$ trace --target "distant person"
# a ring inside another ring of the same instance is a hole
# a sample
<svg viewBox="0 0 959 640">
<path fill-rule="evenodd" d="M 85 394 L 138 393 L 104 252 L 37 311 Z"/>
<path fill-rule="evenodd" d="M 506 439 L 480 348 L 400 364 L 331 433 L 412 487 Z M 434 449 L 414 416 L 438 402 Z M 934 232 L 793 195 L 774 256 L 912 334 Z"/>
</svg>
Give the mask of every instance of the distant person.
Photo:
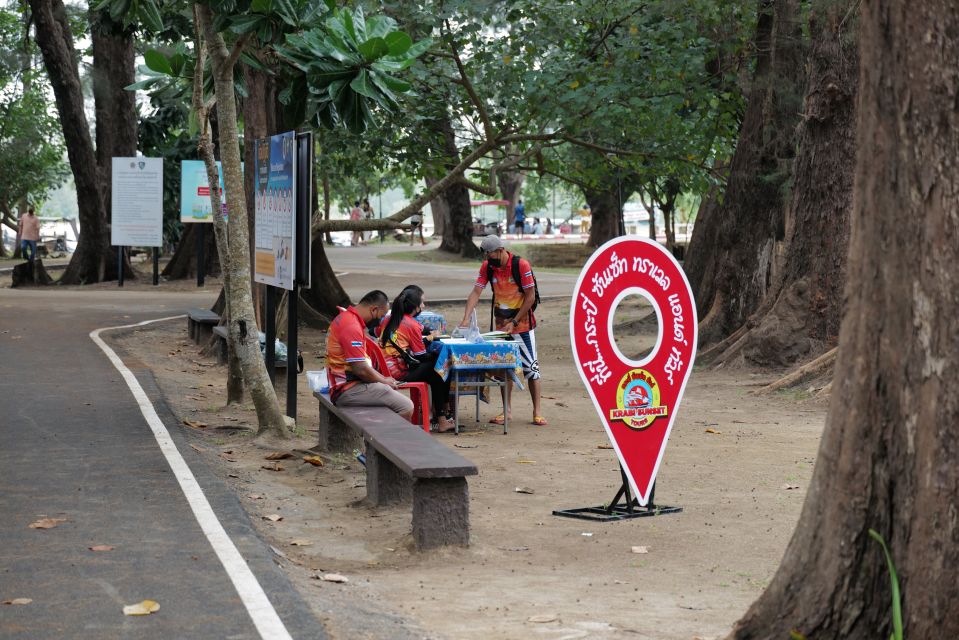
<svg viewBox="0 0 959 640">
<path fill-rule="evenodd" d="M 552 218 L 547 218 L 546 230 L 545 231 L 546 235 L 551 235 L 554 233 L 553 226 L 553 222 Z"/>
<path fill-rule="evenodd" d="M 519 199 L 514 211 L 514 230 L 520 237 L 522 239 L 525 228 L 526 215 L 525 212 L 525 206 L 522 199 Z"/>
<path fill-rule="evenodd" d="M 508 253 L 498 236 L 485 236 L 480 247 L 485 256 L 473 289 L 468 298 L 463 319 L 459 326 L 465 327 L 487 284 L 492 284 L 494 300 L 494 315 L 496 329 L 510 334 L 519 343 L 523 372 L 533 403 L 533 425 L 546 426 L 548 421 L 540 414 L 540 373 L 534 332 L 536 321 L 532 308 L 536 301 L 536 283 L 529 261 Z M 503 425 L 506 415 L 500 415 L 492 419 L 489 423 Z M 507 375 L 507 397 L 511 399 L 512 381 Z M 506 404 L 510 411 L 513 406 L 511 401 Z"/>
<path fill-rule="evenodd" d="M 409 398 L 395 389 L 399 383 L 394 378 L 383 375 L 374 368 L 366 346 L 366 328 L 378 325 L 389 308 L 389 301 L 385 293 L 375 290 L 366 294 L 359 303 L 339 313 L 330 325 L 327 337 L 327 366 L 331 388 L 330 399 L 336 406 L 386 406 L 409 421 L 415 407 Z"/>
<path fill-rule="evenodd" d="M 352 209 L 351 208 L 350 217 L 351 221 L 359 221 L 363 218 L 363 213 L 361 209 L 359 200 L 356 200 Z M 358 230 L 353 230 L 351 238 L 351 246 L 359 246 L 362 242 L 362 232 Z"/>
<path fill-rule="evenodd" d="M 532 229 L 532 233 L 536 236 L 542 236 L 544 232 L 542 224 L 540 218 L 534 218 L 534 224 Z"/>
<path fill-rule="evenodd" d="M 35 213 L 34 207 L 30 206 L 26 214 L 19 220 L 19 231 L 21 238 L 21 253 L 22 257 L 30 262 L 35 261 L 37 250 L 37 244 L 40 238 L 40 222 Z"/>
<path fill-rule="evenodd" d="M 455 428 L 446 415 L 452 376 L 444 381 L 435 370 L 435 357 L 429 357 L 423 335 L 423 325 L 414 318 L 425 309 L 425 302 L 422 291 L 419 287 L 408 287 L 394 300 L 388 320 L 383 328 L 380 338 L 380 344 L 383 348 L 390 373 L 395 379 L 407 382 L 426 382 L 430 388 L 431 408 L 438 432 L 447 432 Z"/>
<path fill-rule="evenodd" d="M 420 240 L 422 245 L 427 245 L 423 233 L 423 215 L 422 211 L 418 211 L 410 217 L 411 232 L 410 235 L 410 246 L 413 246 L 417 231 L 419 232 Z"/>
<path fill-rule="evenodd" d="M 363 219 L 368 220 L 372 220 L 374 217 L 374 213 L 368 199 L 364 199 L 361 207 L 363 214 Z M 367 243 L 371 240 L 373 232 L 370 231 L 363 232 L 364 239 Z"/>
</svg>

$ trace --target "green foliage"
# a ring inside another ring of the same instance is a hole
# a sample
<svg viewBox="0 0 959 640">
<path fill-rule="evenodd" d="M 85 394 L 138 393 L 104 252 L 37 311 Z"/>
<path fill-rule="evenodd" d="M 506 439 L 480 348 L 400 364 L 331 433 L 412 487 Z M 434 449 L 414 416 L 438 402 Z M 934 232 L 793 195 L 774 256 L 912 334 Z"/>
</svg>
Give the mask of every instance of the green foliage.
<svg viewBox="0 0 959 640">
<path fill-rule="evenodd" d="M 106 12 L 114 22 L 118 22 L 126 26 L 142 25 L 147 29 L 154 32 L 161 32 L 164 27 L 164 22 L 157 4 L 156 0 L 101 0 L 93 5 L 94 10 Z"/>
<path fill-rule="evenodd" d="M 399 94 L 410 92 L 410 84 L 395 75 L 410 67 L 416 59 L 432 45 L 429 39 L 414 43 L 406 33 L 397 30 L 396 20 L 385 16 L 366 17 L 361 7 L 352 10 L 338 9 L 323 23 L 301 33 L 289 34 L 282 45 L 274 50 L 299 71 L 280 95 L 282 104 L 303 107 L 303 119 L 327 128 L 343 124 L 353 133 L 362 133 L 376 122 L 373 105 L 389 112 L 398 108 Z"/>
<path fill-rule="evenodd" d="M 868 531 L 870 537 L 879 543 L 883 551 L 889 574 L 892 596 L 892 617 L 893 631 L 889 640 L 903 640 L 903 622 L 902 615 L 900 587 L 896 570 L 892 558 L 885 541 L 881 534 L 870 528 Z"/>
</svg>

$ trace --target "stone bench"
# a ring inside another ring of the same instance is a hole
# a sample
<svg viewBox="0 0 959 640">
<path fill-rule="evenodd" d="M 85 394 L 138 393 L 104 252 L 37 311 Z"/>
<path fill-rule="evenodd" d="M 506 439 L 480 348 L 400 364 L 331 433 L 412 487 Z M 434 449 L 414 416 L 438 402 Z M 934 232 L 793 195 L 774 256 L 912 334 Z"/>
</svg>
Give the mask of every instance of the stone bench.
<svg viewBox="0 0 959 640">
<path fill-rule="evenodd" d="M 188 310 L 187 315 L 188 335 L 196 344 L 200 344 L 211 337 L 214 329 L 220 322 L 220 316 L 215 312 L 205 309 L 194 308 Z"/>
<path fill-rule="evenodd" d="M 336 407 L 325 393 L 313 392 L 319 403 L 319 448 L 332 452 L 350 452 L 365 442 L 367 486 L 367 501 L 375 506 L 412 502 L 412 530 L 416 548 L 421 550 L 447 545 L 469 545 L 469 495 L 466 477 L 479 473 L 476 465 L 444 445 L 430 435 L 385 407 Z"/>
</svg>

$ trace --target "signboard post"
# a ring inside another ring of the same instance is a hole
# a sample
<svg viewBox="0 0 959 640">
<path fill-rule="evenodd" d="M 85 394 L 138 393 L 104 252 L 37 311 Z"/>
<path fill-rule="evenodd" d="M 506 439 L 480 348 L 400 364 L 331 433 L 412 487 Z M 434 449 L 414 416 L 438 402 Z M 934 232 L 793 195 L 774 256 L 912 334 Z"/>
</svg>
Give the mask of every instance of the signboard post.
<svg viewBox="0 0 959 640">
<path fill-rule="evenodd" d="M 111 244 L 118 248 L 118 286 L 123 286 L 123 266 L 124 246 L 153 246 L 156 253 L 162 245 L 163 201 L 163 159 L 139 157 L 113 157 L 111 168 Z"/>
<path fill-rule="evenodd" d="M 681 511 L 681 507 L 665 507 L 654 504 L 655 480 L 695 357 L 697 342 L 697 319 L 691 288 L 679 264 L 665 248 L 651 240 L 633 235 L 613 239 L 597 250 L 583 268 L 573 293 L 570 315 L 570 333 L 574 358 L 577 368 L 609 437 L 620 463 L 623 486 L 609 505 L 554 511 L 554 515 L 601 520 L 613 520 Z M 619 303 L 628 295 L 640 295 L 652 303 L 658 322 L 658 338 L 652 351 L 640 361 L 629 358 L 619 350 L 612 334 L 614 314 Z M 625 496 L 625 504 L 618 503 Z"/>
<path fill-rule="evenodd" d="M 209 182 L 205 163 L 201 160 L 182 160 L 181 165 L 181 175 L 180 222 L 186 224 L 199 223 L 196 229 L 197 286 L 202 287 L 205 283 L 206 261 L 205 251 L 206 243 L 205 237 L 207 225 L 213 223 L 213 205 L 210 195 Z M 226 201 L 221 162 L 217 161 L 219 177 L 220 206 L 226 214 Z"/>
</svg>

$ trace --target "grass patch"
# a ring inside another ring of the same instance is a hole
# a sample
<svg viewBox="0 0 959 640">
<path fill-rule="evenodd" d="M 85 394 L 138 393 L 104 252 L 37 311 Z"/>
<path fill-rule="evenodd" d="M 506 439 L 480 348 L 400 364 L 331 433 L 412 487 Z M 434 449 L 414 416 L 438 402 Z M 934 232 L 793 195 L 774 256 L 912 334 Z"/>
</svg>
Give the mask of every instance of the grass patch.
<svg viewBox="0 0 959 640">
<path fill-rule="evenodd" d="M 530 261 L 535 271 L 577 275 L 593 251 L 593 248 L 577 244 L 536 245 L 517 243 L 508 243 L 507 248 L 510 252 L 521 256 Z M 433 264 L 461 266 L 479 266 L 480 260 L 467 258 L 435 249 L 430 250 L 412 250 L 378 255 L 379 259 L 410 261 Z"/>
</svg>

